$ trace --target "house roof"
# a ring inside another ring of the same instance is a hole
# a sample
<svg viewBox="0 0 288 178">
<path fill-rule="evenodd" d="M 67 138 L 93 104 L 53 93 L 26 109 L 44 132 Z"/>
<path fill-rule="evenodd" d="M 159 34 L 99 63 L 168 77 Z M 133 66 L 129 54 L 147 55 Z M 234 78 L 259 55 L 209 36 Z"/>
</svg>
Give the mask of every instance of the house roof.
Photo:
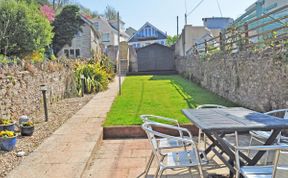
<svg viewBox="0 0 288 178">
<path fill-rule="evenodd" d="M 100 34 L 99 33 L 96 29 L 92 22 L 87 18 L 83 15 L 81 14 L 80 13 L 80 17 L 88 26 L 89 24 L 89 26 L 92 30 L 94 34 L 95 34 L 98 39 L 100 38 Z"/>
<path fill-rule="evenodd" d="M 92 19 L 91 20 L 92 23 L 94 23 L 98 21 L 99 20 L 100 20 L 106 24 L 111 30 L 112 31 L 115 33 L 118 33 L 118 29 L 113 27 L 106 18 L 105 18 L 101 16 L 98 16 Z M 124 32 L 120 32 L 120 35 L 123 36 L 129 37 L 129 36 L 128 34 Z M 123 20 L 122 22 L 124 23 Z"/>
<path fill-rule="evenodd" d="M 160 30 L 150 23 L 148 22 L 147 22 L 135 33 L 134 34 L 134 35 L 130 37 L 131 38 L 127 41 L 129 42 L 133 42 L 133 39 L 138 32 L 140 32 L 144 27 L 145 29 L 145 26 L 149 25 L 150 26 L 157 30 L 159 33 L 165 37 L 165 40 L 167 38 L 167 34 Z"/>
<path fill-rule="evenodd" d="M 128 28 L 127 28 L 125 32 L 131 37 L 138 31 L 134 29 L 135 28 L 130 27 Z"/>
<path fill-rule="evenodd" d="M 151 44 L 137 49 L 137 51 L 143 49 L 148 48 L 154 46 L 159 46 L 165 48 L 167 48 L 173 50 L 169 47 L 158 43 L 153 43 Z"/>
</svg>

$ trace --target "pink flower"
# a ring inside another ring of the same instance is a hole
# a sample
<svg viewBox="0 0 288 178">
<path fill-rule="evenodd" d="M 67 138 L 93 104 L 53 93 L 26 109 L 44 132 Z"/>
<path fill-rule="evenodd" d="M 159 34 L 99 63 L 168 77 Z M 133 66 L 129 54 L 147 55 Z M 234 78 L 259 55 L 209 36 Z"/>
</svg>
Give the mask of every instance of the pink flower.
<svg viewBox="0 0 288 178">
<path fill-rule="evenodd" d="M 44 5 L 40 7 L 40 10 L 45 17 L 50 21 L 48 22 L 53 22 L 55 18 L 55 11 L 52 9 L 54 8 L 52 8 L 47 5 Z"/>
</svg>

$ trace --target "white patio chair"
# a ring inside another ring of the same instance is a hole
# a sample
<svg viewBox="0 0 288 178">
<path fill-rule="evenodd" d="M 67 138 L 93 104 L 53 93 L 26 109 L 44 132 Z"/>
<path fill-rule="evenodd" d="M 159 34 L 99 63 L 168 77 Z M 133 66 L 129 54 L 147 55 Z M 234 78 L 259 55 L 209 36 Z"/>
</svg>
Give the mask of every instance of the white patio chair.
<svg viewBox="0 0 288 178">
<path fill-rule="evenodd" d="M 156 158 L 158 165 L 157 172 L 156 170 L 155 177 L 160 178 L 164 171 L 168 169 L 183 169 L 188 168 L 191 173 L 190 169 L 195 167 L 198 168 L 199 174 L 201 178 L 204 178 L 202 169 L 202 165 L 207 163 L 207 159 L 205 156 L 201 159 L 196 145 L 193 142 L 191 133 L 185 128 L 177 127 L 169 125 L 152 122 L 146 122 L 141 126 L 146 133 L 150 143 L 152 147 L 152 150 Z M 170 140 L 176 140 L 187 144 L 190 146 L 185 147 L 185 149 L 181 151 L 177 151 L 162 153 L 159 148 L 159 141 L 158 137 L 163 138 Z M 154 130 L 155 127 L 160 127 L 172 130 L 180 131 L 183 133 L 185 133 L 189 136 L 184 138 L 182 137 L 178 137 L 165 134 Z M 152 163 L 148 162 L 150 168 L 151 164 Z"/>
<path fill-rule="evenodd" d="M 249 132 L 251 136 L 249 145 L 250 147 L 253 141 L 254 140 L 260 143 L 264 144 L 267 139 L 271 136 L 272 131 L 251 131 Z M 288 109 L 280 109 L 278 110 L 274 110 L 269 112 L 263 113 L 265 114 L 270 115 L 281 114 L 282 112 L 283 116 L 283 117 L 280 118 L 287 119 L 288 119 Z M 282 135 L 281 132 L 280 133 L 277 139 L 277 143 L 279 143 L 283 141 L 288 141 L 288 137 Z M 269 152 L 268 150 L 266 157 L 267 155 L 265 163 L 266 161 L 266 164 L 269 156 Z M 248 156 L 250 153 L 251 152 L 248 152 Z"/>
<path fill-rule="evenodd" d="M 211 104 L 202 104 L 204 105 L 200 105 L 195 109 L 199 109 L 212 108 L 228 108 L 226 107 L 221 105 Z M 202 136 L 203 134 L 203 141 L 205 151 L 206 149 L 206 135 L 201 131 L 203 130 L 199 129 L 198 140 L 198 144 L 202 143 L 201 142 Z"/>
<path fill-rule="evenodd" d="M 182 141 L 165 138 L 157 138 L 158 146 L 158 148 L 161 154 L 163 155 L 162 151 L 169 149 L 180 148 L 186 149 L 185 148 L 187 145 L 188 147 L 190 143 L 182 142 Z M 169 122 L 172 124 L 175 124 L 175 127 L 181 128 L 179 122 L 175 119 L 168 118 L 160 116 L 150 115 L 141 115 L 140 117 L 143 121 L 145 123 L 149 122 L 152 123 L 159 123 L 160 121 Z M 150 166 L 149 163 L 151 164 L 153 161 L 155 157 L 153 150 L 152 152 L 147 165 L 144 172 L 141 175 L 145 174 L 145 178 L 146 177 L 149 171 Z M 186 138 L 183 134 L 182 130 L 176 130 L 179 132 L 179 136 L 182 138 Z"/>
<path fill-rule="evenodd" d="M 236 169 L 236 178 L 239 178 L 240 175 L 244 177 L 245 178 L 275 178 L 277 174 L 277 171 L 280 170 L 288 171 L 288 166 L 286 165 L 279 165 L 279 160 L 280 154 L 288 154 L 288 145 L 283 144 L 279 145 L 275 145 L 257 146 L 243 146 L 245 147 L 239 146 L 238 132 L 235 132 L 235 140 L 236 138 L 235 145 L 235 149 Z M 239 151 L 250 151 L 248 150 L 261 151 L 275 151 L 275 155 L 274 160 L 272 165 L 266 165 L 262 166 L 258 165 L 252 166 L 244 166 L 240 165 L 240 160 Z M 287 171 L 285 175 L 287 175 L 288 173 Z M 285 178 L 283 177 L 281 176 L 281 178 Z"/>
</svg>

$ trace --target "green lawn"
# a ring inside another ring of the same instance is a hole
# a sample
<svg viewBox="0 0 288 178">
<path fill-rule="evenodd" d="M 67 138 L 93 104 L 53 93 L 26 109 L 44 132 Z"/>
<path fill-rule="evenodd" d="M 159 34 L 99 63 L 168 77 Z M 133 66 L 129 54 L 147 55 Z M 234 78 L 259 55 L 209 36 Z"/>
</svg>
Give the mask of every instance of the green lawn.
<svg viewBox="0 0 288 178">
<path fill-rule="evenodd" d="M 115 100 L 104 124 L 104 126 L 127 125 L 138 125 L 142 124 L 141 119 L 138 117 L 142 114 L 151 114 L 164 116 L 178 119 L 180 123 L 190 123 L 181 112 L 181 109 L 188 108 L 194 108 L 202 104 L 218 104 L 228 106 L 235 106 L 235 104 L 220 97 L 177 75 L 171 75 L 169 76 L 127 76 L 123 84 L 122 96 L 118 96 Z"/>
</svg>

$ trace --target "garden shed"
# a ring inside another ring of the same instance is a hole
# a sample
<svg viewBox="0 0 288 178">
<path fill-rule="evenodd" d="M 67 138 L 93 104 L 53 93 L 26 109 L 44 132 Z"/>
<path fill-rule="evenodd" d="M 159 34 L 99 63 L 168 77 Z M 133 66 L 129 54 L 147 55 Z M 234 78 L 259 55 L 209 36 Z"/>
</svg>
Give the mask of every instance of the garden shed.
<svg viewBox="0 0 288 178">
<path fill-rule="evenodd" d="M 141 72 L 148 72 L 167 71 L 175 71 L 174 53 L 173 49 L 170 48 L 166 46 L 156 43 L 137 49 L 138 67 L 138 71 Z"/>
</svg>

